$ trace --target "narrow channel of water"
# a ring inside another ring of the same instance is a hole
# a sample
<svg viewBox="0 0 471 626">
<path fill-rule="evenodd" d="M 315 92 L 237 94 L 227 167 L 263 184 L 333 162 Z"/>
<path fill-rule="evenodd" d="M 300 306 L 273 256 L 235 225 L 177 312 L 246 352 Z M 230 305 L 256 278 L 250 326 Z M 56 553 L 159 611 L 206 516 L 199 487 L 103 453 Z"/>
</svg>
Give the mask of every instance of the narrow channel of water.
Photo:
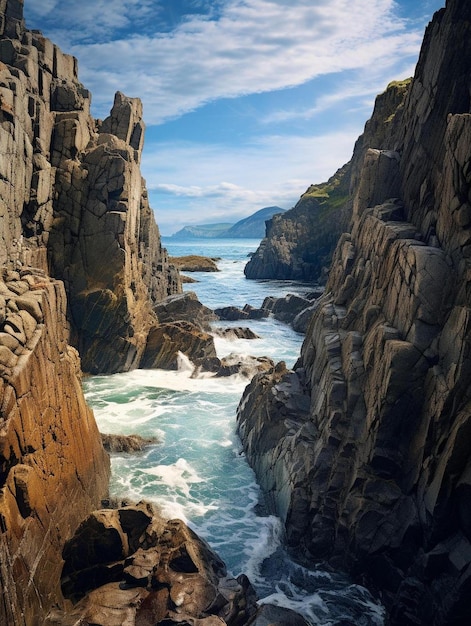
<svg viewBox="0 0 471 626">
<path fill-rule="evenodd" d="M 291 562 L 284 552 L 282 527 L 277 517 L 263 513 L 262 498 L 253 473 L 245 459 L 235 432 L 235 411 L 247 381 L 236 376 L 219 380 L 212 377 L 191 378 L 191 369 L 183 358 L 180 371 L 139 370 L 124 374 L 87 378 L 84 383 L 86 396 L 94 411 L 101 432 L 158 437 L 158 442 L 137 455 L 113 455 L 112 461 L 111 495 L 136 501 L 146 499 L 158 504 L 165 516 L 182 518 L 219 553 L 233 575 L 247 573 L 262 600 L 292 608 L 304 614 L 311 624 L 326 626 L 381 626 L 384 614 L 365 589 L 353 584 L 344 577 L 321 570 L 308 571 Z M 211 308 L 229 305 L 242 306 L 247 303 L 259 307 L 266 296 L 309 292 L 311 285 L 273 281 L 246 281 L 242 272 L 249 253 L 254 251 L 258 242 L 254 240 L 205 240 L 180 242 L 167 239 L 164 244 L 172 255 L 197 254 L 219 258 L 220 272 L 191 274 L 200 282 L 185 287 L 196 292 L 201 302 Z M 303 337 L 286 325 L 270 319 L 218 325 L 249 325 L 261 339 L 231 341 L 216 337 L 216 347 L 220 357 L 233 352 L 272 357 L 276 361 L 283 360 L 292 367 L 298 356 Z"/>
</svg>

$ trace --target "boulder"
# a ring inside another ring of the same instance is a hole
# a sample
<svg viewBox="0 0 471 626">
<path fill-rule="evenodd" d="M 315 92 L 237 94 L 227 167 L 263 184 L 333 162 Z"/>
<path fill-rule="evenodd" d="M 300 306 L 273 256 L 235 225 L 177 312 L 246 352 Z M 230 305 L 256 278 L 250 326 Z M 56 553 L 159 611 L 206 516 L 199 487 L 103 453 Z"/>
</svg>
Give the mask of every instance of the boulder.
<svg viewBox="0 0 471 626">
<path fill-rule="evenodd" d="M 187 321 L 171 322 L 154 326 L 150 330 L 146 347 L 139 367 L 146 369 L 157 368 L 174 370 L 178 369 L 178 354 L 183 353 L 196 366 L 202 365 L 209 360 L 217 358 L 213 337 L 204 331 L 200 330 L 198 326 Z"/>
<path fill-rule="evenodd" d="M 45 624 L 91 623 L 101 626 L 119 625 L 125 623 L 130 625 L 183 623 L 208 625 L 223 624 L 243 626 L 255 612 L 255 594 L 247 578 L 241 575 L 236 579 L 228 577 L 224 564 L 209 546 L 179 520 L 164 520 L 146 502 L 113 510 L 98 510 L 82 523 L 75 535 L 65 546 L 62 585 L 65 595 L 74 602 L 73 608 L 52 611 Z"/>
<path fill-rule="evenodd" d="M 203 330 L 210 331 L 210 322 L 217 320 L 217 316 L 212 310 L 200 303 L 194 292 L 185 292 L 181 294 L 176 294 L 168 297 L 154 306 L 154 311 L 160 323 L 164 323 L 180 321 L 185 321 L 194 323 Z"/>
<path fill-rule="evenodd" d="M 246 339 L 250 340 L 254 339 L 258 339 L 261 337 L 258 335 L 248 327 L 231 327 L 227 328 L 213 328 L 212 331 L 216 336 L 220 336 L 231 340 L 238 339 Z"/>
</svg>

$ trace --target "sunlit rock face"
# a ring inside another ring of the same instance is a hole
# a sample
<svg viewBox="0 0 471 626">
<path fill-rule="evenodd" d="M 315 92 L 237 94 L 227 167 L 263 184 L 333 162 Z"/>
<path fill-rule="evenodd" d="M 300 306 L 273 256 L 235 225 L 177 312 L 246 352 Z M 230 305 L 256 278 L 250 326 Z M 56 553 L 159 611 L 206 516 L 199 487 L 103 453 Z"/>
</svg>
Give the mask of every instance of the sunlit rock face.
<svg viewBox="0 0 471 626">
<path fill-rule="evenodd" d="M 48 278 L 41 270 L 23 269 L 19 271 L 3 269 L 0 274 L 0 582 L 1 589 L 0 624 L 30 625 L 43 623 L 42 619 L 50 607 L 62 602 L 60 583 L 63 544 L 71 535 L 83 517 L 98 506 L 108 489 L 109 459 L 104 451 L 93 415 L 86 403 L 81 389 L 80 364 L 77 351 L 68 344 L 68 325 L 66 319 L 66 296 L 62 282 Z"/>
<path fill-rule="evenodd" d="M 471 124 L 469 87 L 471 76 L 471 5 L 454 0 L 435 15 L 427 30 L 416 73 L 389 144 L 368 145 L 354 188 L 352 228 L 339 239 L 324 295 L 316 306 L 295 371 L 261 376 L 247 389 L 239 409 L 239 429 L 249 458 L 265 488 L 274 507 L 285 521 L 288 540 L 294 551 L 312 560 L 325 559 L 350 571 L 381 591 L 393 624 L 467 624 L 470 618 L 471 529 L 469 500 L 471 456 L 470 341 L 469 238 L 471 219 Z"/>
<path fill-rule="evenodd" d="M 181 291 L 180 279 L 161 244 L 159 231 L 149 205 L 146 188 L 140 172 L 140 162 L 144 136 L 141 101 L 117 93 L 110 116 L 101 123 L 90 116 L 90 94 L 78 80 L 76 59 L 63 53 L 39 32 L 25 30 L 22 16 L 23 2 L 9 0 L 1 5 L 0 50 L 0 139 L 3 147 L 0 159 L 0 265 L 10 261 L 41 268 L 65 283 L 73 341 L 80 352 L 84 369 L 91 372 L 123 371 L 138 366 L 145 348 L 148 329 L 158 321 L 151 307 L 167 296 Z"/>
</svg>

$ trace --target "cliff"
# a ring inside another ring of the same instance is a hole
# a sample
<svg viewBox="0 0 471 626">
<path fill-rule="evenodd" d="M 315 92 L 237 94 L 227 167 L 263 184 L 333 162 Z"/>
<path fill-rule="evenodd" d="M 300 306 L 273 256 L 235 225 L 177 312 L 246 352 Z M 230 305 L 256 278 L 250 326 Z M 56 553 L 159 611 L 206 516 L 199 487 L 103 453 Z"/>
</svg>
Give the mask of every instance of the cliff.
<svg viewBox="0 0 471 626">
<path fill-rule="evenodd" d="M 102 122 L 90 116 L 91 95 L 78 80 L 76 59 L 63 53 L 39 32 L 26 30 L 22 18 L 23 1 L 3 1 L 0 47 L 0 139 L 3 147 L 0 162 L 0 265 L 12 260 L 20 264 L 38 267 L 64 282 L 69 303 L 68 318 L 71 324 L 71 340 L 80 352 L 84 369 L 93 373 L 123 371 L 138 366 L 146 344 L 147 333 L 158 321 L 151 307 L 167 296 L 181 291 L 179 274 L 169 263 L 149 202 L 139 168 L 144 137 L 141 102 L 117 92 L 110 116 Z"/>
<path fill-rule="evenodd" d="M 239 407 L 238 424 L 246 453 L 272 505 L 285 522 L 288 542 L 295 554 L 312 562 L 322 559 L 347 570 L 380 592 L 390 614 L 390 624 L 467 625 L 471 617 L 469 602 L 471 566 L 470 485 L 471 451 L 471 364 L 469 354 L 471 306 L 469 284 L 471 205 L 471 117 L 469 84 L 471 76 L 471 5 L 457 0 L 448 0 L 446 8 L 436 13 L 426 32 L 415 75 L 388 141 L 368 146 L 366 134 L 362 139 L 364 160 L 353 180 L 352 226 L 350 232 L 341 236 L 336 248 L 325 292 L 309 326 L 300 359 L 292 373 L 279 366 L 272 375 L 261 375 L 250 384 Z"/>
<path fill-rule="evenodd" d="M 325 282 L 327 268 L 330 264 L 334 250 L 340 236 L 349 226 L 352 214 L 353 195 L 358 183 L 358 177 L 366 150 L 372 146 L 380 149 L 389 145 L 397 127 L 404 101 L 410 84 L 410 80 L 391 83 L 383 94 L 377 97 L 372 117 L 365 126 L 364 132 L 356 143 L 351 160 L 336 172 L 327 182 L 310 186 L 292 209 L 267 221 L 265 237 L 243 271 L 248 279 L 308 280 L 314 282 Z"/>
<path fill-rule="evenodd" d="M 50 607 L 63 601 L 60 586 L 63 545 L 70 537 L 81 519 L 99 505 L 108 488 L 109 460 L 103 449 L 94 418 L 83 397 L 80 381 L 80 362 L 76 350 L 68 346 L 68 325 L 66 321 L 66 299 L 63 283 L 47 277 L 41 270 L 24 269 L 20 271 L 2 269 L 0 277 L 0 585 L 2 592 L 0 607 L 0 624 L 42 624 L 42 618 Z"/>
<path fill-rule="evenodd" d="M 135 595 L 122 593 L 119 585 L 132 558 L 131 578 L 139 574 L 141 551 L 161 544 L 159 555 L 165 569 L 171 554 L 177 560 L 189 549 L 194 559 L 187 589 L 190 596 L 195 571 L 200 571 L 201 596 L 184 607 L 190 617 L 200 616 L 211 592 L 230 598 L 216 606 L 227 619 L 256 611 L 249 583 L 228 580 L 218 558 L 186 529 L 165 522 L 146 506 L 94 513 L 108 492 L 110 465 L 93 414 L 85 402 L 81 385 L 81 365 L 90 372 L 126 370 L 139 365 L 159 324 L 154 308 L 167 297 L 181 291 L 180 279 L 163 248 L 139 168 L 144 130 L 141 101 L 117 93 L 110 116 L 102 122 L 90 116 L 90 95 L 77 79 L 77 62 L 36 31 L 26 30 L 23 20 L 23 0 L 0 0 L 0 307 L 0 624 L 20 626 L 75 623 L 87 620 L 109 626 L 119 609 L 123 621 L 129 622 Z M 167 579 L 168 596 L 150 599 L 135 619 L 140 623 L 155 610 L 162 620 L 175 605 L 169 594 L 174 582 L 173 599 L 183 590 L 181 572 Z M 106 594 L 97 588 L 113 579 L 116 587 L 106 607 L 99 604 Z M 89 600 L 83 593 L 83 578 L 97 594 Z M 79 617 L 74 617 L 78 592 L 84 604 Z M 121 542 L 110 563 L 106 560 L 117 539 Z M 74 538 L 91 518 L 82 542 Z M 85 572 L 76 573 L 77 566 L 90 556 Z M 80 590 L 72 593 L 70 579 L 79 579 Z M 98 533 L 96 520 L 106 520 Z M 144 582 L 140 600 L 148 594 Z"/>
</svg>

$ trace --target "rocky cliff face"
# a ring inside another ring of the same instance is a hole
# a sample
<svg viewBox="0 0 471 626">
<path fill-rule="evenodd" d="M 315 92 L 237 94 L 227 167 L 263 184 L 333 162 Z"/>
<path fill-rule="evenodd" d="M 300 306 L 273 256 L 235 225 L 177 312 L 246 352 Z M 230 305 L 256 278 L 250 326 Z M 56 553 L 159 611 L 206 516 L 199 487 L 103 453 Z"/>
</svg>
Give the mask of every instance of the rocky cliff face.
<svg viewBox="0 0 471 626">
<path fill-rule="evenodd" d="M 330 264 L 334 250 L 341 233 L 347 230 L 351 219 L 353 194 L 358 184 L 358 179 L 366 150 L 370 147 L 382 148 L 389 146 L 397 128 L 404 101 L 410 85 L 410 80 L 390 84 L 385 92 L 377 97 L 372 117 L 366 124 L 364 134 L 357 140 L 351 161 L 337 171 L 335 175 L 325 183 L 310 186 L 297 203 L 295 207 L 283 214 L 274 216 L 267 224 L 266 235 L 259 247 L 246 266 L 244 271 L 247 278 L 252 279 L 270 278 L 275 279 L 304 280 L 325 282 L 327 269 Z"/>
<path fill-rule="evenodd" d="M 63 601 L 60 586 L 63 546 L 82 518 L 99 505 L 108 488 L 109 460 L 103 449 L 92 412 L 85 403 L 80 384 L 80 363 L 76 350 L 68 345 L 68 325 L 66 321 L 66 298 L 63 284 L 47 277 L 44 272 L 24 268 L 20 271 L 2 269 L 0 275 L 0 582 L 2 593 L 0 608 L 0 624 L 42 624 L 42 618 L 50 607 Z"/>
<path fill-rule="evenodd" d="M 0 584 L 1 588 L 0 623 L 18 626 L 41 625 L 51 608 L 68 609 L 61 588 L 64 546 L 83 519 L 99 506 L 108 489 L 109 463 L 92 413 L 87 406 L 81 388 L 81 366 L 77 347 L 89 372 L 126 370 L 138 364 L 147 344 L 148 331 L 159 323 L 152 307 L 168 295 L 180 291 L 180 280 L 162 247 L 139 168 L 144 129 L 140 102 L 117 93 L 110 117 L 100 123 L 89 116 L 90 94 L 78 81 L 76 59 L 64 54 L 39 32 L 26 30 L 23 20 L 23 0 L 0 0 L 0 285 Z"/>
<path fill-rule="evenodd" d="M 139 167 L 144 135 L 141 102 L 117 92 L 110 116 L 101 123 L 90 116 L 90 94 L 78 81 L 76 59 L 63 53 L 40 33 L 24 29 L 21 0 L 2 2 L 2 20 L 0 34 L 0 138 L 3 148 L 0 158 L 0 265 L 10 260 L 44 269 L 64 282 L 68 298 L 73 343 L 80 349 L 84 370 L 92 372 L 123 371 L 137 366 L 144 349 L 149 328 L 158 322 L 151 306 L 167 296 L 181 290 L 178 273 L 169 263 L 149 203 Z"/>
<path fill-rule="evenodd" d="M 349 570 L 381 591 L 393 624 L 462 625 L 469 623 L 471 575 L 470 479 L 471 457 L 470 341 L 469 238 L 471 219 L 471 116 L 469 87 L 471 76 L 471 6 L 458 0 L 449 0 L 445 9 L 437 13 L 427 30 L 416 73 L 389 143 L 369 146 L 356 181 L 351 232 L 342 236 L 337 246 L 325 293 L 313 317 L 294 373 L 279 368 L 272 376 L 262 375 L 249 386 L 239 409 L 239 428 L 246 452 L 273 505 L 286 523 L 288 541 L 294 550 L 312 560 L 323 559 Z"/>
</svg>

